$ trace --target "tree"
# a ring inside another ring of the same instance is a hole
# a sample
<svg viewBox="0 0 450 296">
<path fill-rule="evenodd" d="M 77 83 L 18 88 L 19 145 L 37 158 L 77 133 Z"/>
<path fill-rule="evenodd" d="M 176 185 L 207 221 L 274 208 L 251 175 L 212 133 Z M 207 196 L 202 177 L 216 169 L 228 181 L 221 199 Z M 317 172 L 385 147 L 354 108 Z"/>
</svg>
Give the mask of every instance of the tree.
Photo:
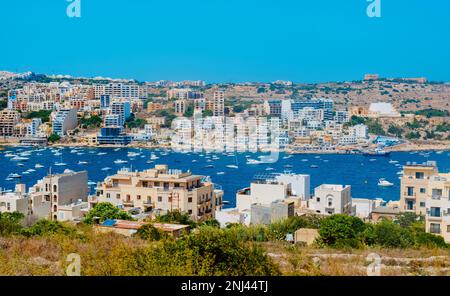
<svg viewBox="0 0 450 296">
<path fill-rule="evenodd" d="M 394 135 L 399 138 L 401 138 L 402 137 L 403 129 L 402 130 L 399 126 L 395 125 L 390 125 L 388 129 L 388 133 Z"/>
<path fill-rule="evenodd" d="M 21 233 L 26 236 L 35 236 L 56 235 L 72 236 L 76 235 L 76 229 L 72 227 L 66 225 L 58 221 L 51 221 L 44 219 L 38 221 L 33 225 L 29 228 L 23 229 Z"/>
<path fill-rule="evenodd" d="M 412 231 L 408 228 L 403 228 L 399 225 L 392 222 L 393 221 L 382 220 L 382 221 L 372 226 L 367 228 L 367 231 L 365 231 L 365 240 L 367 244 L 372 245 L 377 245 L 381 247 L 388 248 L 403 248 L 410 247 L 414 245 L 414 237 Z"/>
<path fill-rule="evenodd" d="M 193 105 L 189 105 L 185 111 L 184 113 L 184 117 L 188 117 L 188 118 L 192 117 L 194 113 L 194 109 Z"/>
<path fill-rule="evenodd" d="M 410 213 L 408 212 L 406 213 L 402 213 L 398 218 L 396 222 L 399 225 L 404 228 L 406 228 L 412 226 L 413 224 L 414 223 L 420 219 L 420 216 L 418 216 L 414 213 Z"/>
<path fill-rule="evenodd" d="M 43 123 L 49 122 L 50 118 L 51 110 L 41 110 L 39 111 L 34 111 L 27 114 L 26 117 L 28 119 L 39 118 L 41 119 Z"/>
<path fill-rule="evenodd" d="M 165 233 L 162 231 L 158 229 L 151 224 L 147 224 L 138 229 L 137 233 L 136 231 L 136 236 L 140 237 L 141 239 L 153 241 L 158 241 L 165 237 Z"/>
<path fill-rule="evenodd" d="M 208 219 L 201 223 L 202 226 L 208 226 L 213 227 L 220 228 L 220 222 L 218 220 L 211 218 L 212 219 Z"/>
<path fill-rule="evenodd" d="M 358 247 L 359 245 L 362 232 L 364 231 L 366 227 L 363 221 L 359 218 L 345 215 L 341 214 L 337 214 L 326 218 L 321 221 L 319 232 L 320 237 L 319 240 L 322 243 L 328 246 L 337 247 Z"/>
<path fill-rule="evenodd" d="M 173 210 L 175 211 L 170 211 L 163 215 L 157 216 L 156 219 L 157 222 L 168 223 L 176 223 L 185 225 L 189 225 L 191 229 L 195 228 L 197 226 L 196 222 L 192 221 L 188 213 L 182 213 L 177 210 Z"/>
<path fill-rule="evenodd" d="M 210 110 L 205 110 L 202 112 L 202 116 L 204 117 L 208 117 L 213 116 L 213 112 Z"/>
<path fill-rule="evenodd" d="M 94 115 L 88 118 L 83 117 L 80 121 L 80 125 L 85 128 L 97 128 L 101 126 L 102 122 L 102 121 L 101 117 L 97 115 Z"/>
<path fill-rule="evenodd" d="M 97 204 L 90 210 L 86 216 L 83 221 L 88 224 L 92 224 L 95 222 L 94 219 L 99 219 L 99 222 L 103 222 L 106 220 L 112 219 L 129 220 L 133 220 L 133 218 L 126 212 L 120 209 L 112 204 L 107 202 Z"/>
<path fill-rule="evenodd" d="M 52 134 L 48 139 L 48 141 L 53 143 L 58 142 L 61 138 L 60 136 L 56 134 Z"/>
<path fill-rule="evenodd" d="M 20 223 L 23 218 L 24 220 L 24 216 L 22 213 L 16 212 L 11 213 L 7 212 L 5 213 L 0 213 L 0 236 L 5 236 L 18 233 L 21 231 L 22 227 Z"/>
</svg>

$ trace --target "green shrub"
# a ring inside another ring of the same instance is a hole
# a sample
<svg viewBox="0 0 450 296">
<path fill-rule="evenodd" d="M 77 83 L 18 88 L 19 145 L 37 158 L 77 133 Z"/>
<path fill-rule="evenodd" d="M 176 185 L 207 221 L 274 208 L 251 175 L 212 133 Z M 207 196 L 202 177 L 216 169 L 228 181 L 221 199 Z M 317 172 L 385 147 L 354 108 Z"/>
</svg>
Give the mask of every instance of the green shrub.
<svg viewBox="0 0 450 296">
<path fill-rule="evenodd" d="M 328 246 L 339 248 L 350 247 L 355 248 L 360 247 L 363 232 L 366 228 L 366 226 L 362 220 L 356 217 L 349 216 L 341 214 L 336 214 L 338 215 L 333 215 L 322 220 L 319 231 L 319 243 Z"/>
</svg>

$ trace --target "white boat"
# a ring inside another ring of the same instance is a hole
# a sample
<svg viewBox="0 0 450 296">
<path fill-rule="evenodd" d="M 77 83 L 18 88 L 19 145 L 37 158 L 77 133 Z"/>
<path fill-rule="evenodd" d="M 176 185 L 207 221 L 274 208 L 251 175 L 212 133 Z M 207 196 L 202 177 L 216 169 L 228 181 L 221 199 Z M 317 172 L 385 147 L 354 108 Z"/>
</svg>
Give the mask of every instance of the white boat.
<svg viewBox="0 0 450 296">
<path fill-rule="evenodd" d="M 394 184 L 388 181 L 383 178 L 381 178 L 380 180 L 379 178 L 378 186 L 385 187 L 389 187 L 394 185 Z"/>
<path fill-rule="evenodd" d="M 93 186 L 97 184 L 96 182 L 89 181 L 88 184 L 89 186 Z"/>
<path fill-rule="evenodd" d="M 217 172 L 217 175 L 224 175 L 226 173 L 224 172 Z"/>
<path fill-rule="evenodd" d="M 99 156 L 108 154 L 105 152 L 100 152 L 96 154 Z"/>
<path fill-rule="evenodd" d="M 57 156 L 61 156 L 62 154 L 63 153 L 57 152 L 52 155 Z"/>
<path fill-rule="evenodd" d="M 12 173 L 8 175 L 8 178 L 12 179 L 16 179 L 21 178 L 21 175 L 14 173 Z"/>
<path fill-rule="evenodd" d="M 22 171 L 22 175 L 26 175 L 31 174 L 27 171 L 23 172 Z"/>
<path fill-rule="evenodd" d="M 123 164 L 128 163 L 128 161 L 119 159 L 118 159 L 113 162 L 116 164 Z"/>
<path fill-rule="evenodd" d="M 304 162 L 308 162 L 310 160 L 306 159 L 303 159 L 300 161 Z"/>
<path fill-rule="evenodd" d="M 110 167 L 106 167 L 101 169 L 103 171 L 107 171 L 112 169 Z"/>
<path fill-rule="evenodd" d="M 78 165 L 85 165 L 89 163 L 85 161 L 84 161 L 80 161 L 79 160 Z"/>
<path fill-rule="evenodd" d="M 193 161 L 192 159 L 192 162 L 196 162 L 198 161 L 194 159 Z"/>
<path fill-rule="evenodd" d="M 264 170 L 269 171 L 271 171 L 275 169 L 271 167 L 270 167 L 269 167 Z"/>
<path fill-rule="evenodd" d="M 151 160 L 150 161 L 149 159 L 146 163 L 151 164 L 155 162 Z"/>
<path fill-rule="evenodd" d="M 121 148 L 117 148 L 113 150 L 116 152 L 121 150 L 119 149 Z"/>
<path fill-rule="evenodd" d="M 135 157 L 140 155 L 140 153 L 132 152 L 128 152 L 127 156 L 130 157 Z"/>
<path fill-rule="evenodd" d="M 26 170 L 31 173 L 36 171 L 37 170 L 31 169 Z"/>
<path fill-rule="evenodd" d="M 36 164 L 35 167 L 37 169 L 45 167 L 44 166 L 40 164 Z"/>
<path fill-rule="evenodd" d="M 240 168 L 236 165 L 227 165 L 226 167 L 236 169 Z"/>
<path fill-rule="evenodd" d="M 5 154 L 4 156 L 9 158 L 12 157 L 16 157 L 17 155 L 9 153 Z"/>
<path fill-rule="evenodd" d="M 58 162 L 53 165 L 57 166 L 66 166 L 67 164 L 62 162 Z"/>
<path fill-rule="evenodd" d="M 283 159 L 289 159 L 293 157 L 293 155 L 287 155 L 289 156 L 284 156 Z"/>
<path fill-rule="evenodd" d="M 311 165 L 310 168 L 319 168 L 319 166 L 317 165 Z"/>
<path fill-rule="evenodd" d="M 69 169 L 65 169 L 64 172 L 64 174 L 69 174 L 74 173 L 74 171 Z"/>
<path fill-rule="evenodd" d="M 261 164 L 261 161 L 253 159 L 247 159 L 247 162 L 246 163 L 250 165 L 259 164 Z"/>
<path fill-rule="evenodd" d="M 394 160 L 390 160 L 389 163 L 391 164 L 395 164 L 399 162 L 395 160 Z"/>
<path fill-rule="evenodd" d="M 151 160 L 155 160 L 159 159 L 159 157 L 152 153 L 150 158 Z"/>
<path fill-rule="evenodd" d="M 26 157 L 16 156 L 10 159 L 13 161 L 26 161 L 30 159 Z"/>
</svg>

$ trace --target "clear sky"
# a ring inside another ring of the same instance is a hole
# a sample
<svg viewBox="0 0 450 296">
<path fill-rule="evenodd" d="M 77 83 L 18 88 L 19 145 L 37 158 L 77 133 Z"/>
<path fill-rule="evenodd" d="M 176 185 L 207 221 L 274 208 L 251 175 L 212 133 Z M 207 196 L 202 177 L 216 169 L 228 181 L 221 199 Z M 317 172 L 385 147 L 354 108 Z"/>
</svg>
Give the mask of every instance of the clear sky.
<svg viewBox="0 0 450 296">
<path fill-rule="evenodd" d="M 382 10 L 381 18 L 369 18 L 366 13 L 367 0 L 81 0 L 81 19 L 71 19 L 66 16 L 67 0 L 0 0 L 0 70 L 21 71 L 94 77 L 103 76 L 153 81 L 162 79 L 173 80 L 198 79 L 215 82 L 271 81 L 281 79 L 299 82 L 314 82 L 361 79 L 364 73 L 377 73 L 384 77 L 410 77 L 425 76 L 432 80 L 450 81 L 450 0 L 381 0 Z"/>
</svg>

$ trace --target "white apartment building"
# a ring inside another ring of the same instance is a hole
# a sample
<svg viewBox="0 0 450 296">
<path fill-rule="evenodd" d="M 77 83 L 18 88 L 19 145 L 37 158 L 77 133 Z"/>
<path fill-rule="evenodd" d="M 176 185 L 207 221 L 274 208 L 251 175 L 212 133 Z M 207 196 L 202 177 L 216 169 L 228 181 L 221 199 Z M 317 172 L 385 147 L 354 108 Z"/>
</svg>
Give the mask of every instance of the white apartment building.
<svg viewBox="0 0 450 296">
<path fill-rule="evenodd" d="M 292 195 L 296 196 L 302 199 L 303 200 L 309 200 L 310 198 L 310 175 L 302 174 L 281 174 L 276 176 L 276 180 L 281 183 L 290 184 L 291 184 L 291 191 Z"/>
<path fill-rule="evenodd" d="M 78 124 L 77 115 L 77 110 L 75 109 L 63 109 L 58 111 L 57 111 L 52 120 L 52 133 L 61 136 L 61 137 L 66 135 L 68 131 L 76 128 Z"/>
<path fill-rule="evenodd" d="M 135 84 L 113 83 L 108 84 L 98 84 L 94 86 L 94 95 L 96 99 L 100 99 L 102 95 L 103 96 L 108 95 L 112 99 L 139 99 L 143 93 L 143 91 L 139 85 Z"/>
<path fill-rule="evenodd" d="M 330 215 L 337 214 L 346 214 L 350 215 L 352 212 L 352 207 L 351 186 L 347 185 L 323 184 L 315 188 L 314 192 L 314 196 L 310 198 L 308 205 L 309 209 L 313 210 L 318 214 Z"/>
<path fill-rule="evenodd" d="M 87 209 L 88 187 L 88 178 L 86 170 L 81 172 L 68 172 L 66 173 L 53 175 L 51 174 L 38 181 L 35 185 L 31 187 L 29 193 L 32 200 L 33 210 L 36 209 L 46 203 L 48 204 L 42 211 L 46 210 L 45 208 L 49 206 L 49 211 L 48 216 L 53 220 L 64 221 L 73 219 L 76 216 L 72 210 L 69 216 L 68 212 L 70 208 L 74 208 L 74 212 L 78 210 L 76 209 L 81 206 Z"/>
</svg>

